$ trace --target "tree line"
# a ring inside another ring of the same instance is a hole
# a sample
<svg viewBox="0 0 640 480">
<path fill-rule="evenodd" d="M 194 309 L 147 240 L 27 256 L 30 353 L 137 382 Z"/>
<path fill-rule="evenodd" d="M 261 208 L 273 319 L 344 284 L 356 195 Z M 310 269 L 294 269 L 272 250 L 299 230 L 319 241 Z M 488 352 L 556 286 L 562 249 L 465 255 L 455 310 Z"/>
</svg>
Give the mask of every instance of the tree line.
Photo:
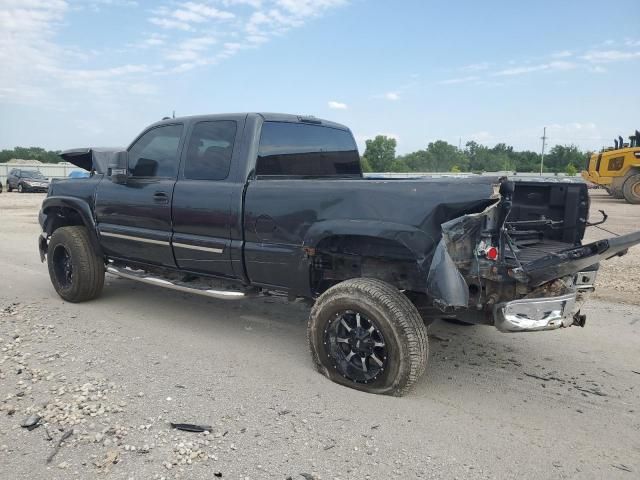
<svg viewBox="0 0 640 480">
<path fill-rule="evenodd" d="M 39 147 L 16 147 L 12 149 L 6 149 L 0 150 L 0 163 L 5 163 L 12 159 L 35 160 L 45 163 L 57 163 L 63 160 L 58 156 L 61 151 L 48 151 Z"/>
<path fill-rule="evenodd" d="M 367 171 L 380 172 L 468 172 L 499 171 L 540 172 L 541 154 L 530 151 L 517 151 L 511 146 L 500 143 L 491 148 L 473 141 L 467 142 L 463 150 L 442 140 L 429 143 L 427 148 L 403 155 L 396 156 L 396 139 L 380 135 L 366 141 L 366 148 L 362 158 L 363 169 Z M 562 172 L 572 176 L 583 169 L 588 153 L 580 151 L 575 145 L 564 146 L 557 145 L 544 155 L 544 172 L 557 173 Z"/>
<path fill-rule="evenodd" d="M 362 158 L 363 169 L 367 171 L 382 172 L 472 172 L 497 171 L 537 172 L 540 168 L 540 154 L 532 151 L 516 151 L 510 146 L 500 143 L 491 148 L 470 140 L 462 149 L 441 140 L 429 143 L 425 149 L 402 155 L 396 155 L 396 139 L 380 135 L 366 141 L 366 148 Z M 587 154 L 573 145 L 568 146 L 556 145 L 544 156 L 544 171 L 552 173 L 563 172 L 573 176 L 583 168 Z M 0 164 L 13 159 L 34 159 L 46 163 L 60 163 L 59 151 L 49 151 L 39 147 L 16 147 L 12 149 L 0 150 Z"/>
</svg>

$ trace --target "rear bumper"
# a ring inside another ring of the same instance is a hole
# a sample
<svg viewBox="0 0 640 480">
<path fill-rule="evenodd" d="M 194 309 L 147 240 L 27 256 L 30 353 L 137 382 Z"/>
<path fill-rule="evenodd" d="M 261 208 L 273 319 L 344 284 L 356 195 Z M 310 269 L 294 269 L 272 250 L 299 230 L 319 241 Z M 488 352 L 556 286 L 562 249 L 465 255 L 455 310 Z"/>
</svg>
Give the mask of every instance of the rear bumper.
<svg viewBox="0 0 640 480">
<path fill-rule="evenodd" d="M 576 293 L 561 295 L 563 296 L 522 299 L 495 305 L 493 313 L 494 319 L 494 324 L 498 330 L 505 332 L 517 332 L 551 330 L 571 326 L 574 322 L 576 299 Z"/>
</svg>

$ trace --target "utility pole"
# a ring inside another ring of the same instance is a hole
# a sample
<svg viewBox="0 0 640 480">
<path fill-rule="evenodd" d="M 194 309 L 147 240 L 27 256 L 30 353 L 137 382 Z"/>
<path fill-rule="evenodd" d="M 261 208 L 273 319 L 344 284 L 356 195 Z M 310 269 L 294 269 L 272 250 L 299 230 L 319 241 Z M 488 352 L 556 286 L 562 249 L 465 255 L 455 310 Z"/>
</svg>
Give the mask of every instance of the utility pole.
<svg viewBox="0 0 640 480">
<path fill-rule="evenodd" d="M 546 127 L 544 127 L 543 132 L 543 136 L 541 137 L 542 143 L 541 159 L 540 168 L 540 176 L 544 175 L 543 174 L 543 169 L 544 155 L 546 139 L 547 139 L 546 132 Z"/>
<path fill-rule="evenodd" d="M 459 137 L 458 150 L 461 150 L 461 137 Z"/>
</svg>

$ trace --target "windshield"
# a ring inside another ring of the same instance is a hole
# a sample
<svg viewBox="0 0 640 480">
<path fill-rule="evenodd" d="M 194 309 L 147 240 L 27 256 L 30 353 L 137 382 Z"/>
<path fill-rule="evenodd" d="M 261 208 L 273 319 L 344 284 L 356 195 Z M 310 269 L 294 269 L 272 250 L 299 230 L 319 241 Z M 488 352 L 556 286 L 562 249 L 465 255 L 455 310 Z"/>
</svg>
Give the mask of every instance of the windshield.
<svg viewBox="0 0 640 480">
<path fill-rule="evenodd" d="M 21 170 L 21 175 L 23 178 L 44 179 L 45 177 L 38 171 L 33 171 L 23 170 L 22 172 Z"/>
</svg>

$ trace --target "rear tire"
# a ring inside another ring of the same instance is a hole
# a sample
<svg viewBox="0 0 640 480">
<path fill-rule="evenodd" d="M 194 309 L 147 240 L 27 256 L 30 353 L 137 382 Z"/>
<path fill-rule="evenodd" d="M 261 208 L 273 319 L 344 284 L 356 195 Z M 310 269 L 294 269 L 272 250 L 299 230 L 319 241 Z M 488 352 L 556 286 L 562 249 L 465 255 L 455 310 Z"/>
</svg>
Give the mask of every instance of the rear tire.
<svg viewBox="0 0 640 480">
<path fill-rule="evenodd" d="M 7 184 L 7 190 L 8 192 L 12 192 L 13 189 L 9 183 L 8 181 Z"/>
<path fill-rule="evenodd" d="M 91 243 L 87 229 L 82 226 L 67 226 L 55 230 L 49 242 L 47 257 L 48 268 L 51 281 L 56 291 L 64 300 L 75 303 L 90 300 L 98 296 L 102 290 L 104 283 L 105 270 L 103 258 L 97 255 Z"/>
<path fill-rule="evenodd" d="M 348 280 L 334 286 L 321 295 L 311 310 L 307 333 L 311 354 L 318 371 L 336 383 L 371 393 L 401 396 L 406 393 L 423 374 L 426 368 L 428 353 L 427 330 L 418 311 L 408 298 L 391 285 L 376 279 L 357 278 Z"/>
<path fill-rule="evenodd" d="M 640 204 L 640 174 L 634 174 L 629 177 L 625 182 L 623 186 L 623 192 L 625 200 L 629 203 L 634 204 Z"/>
</svg>

